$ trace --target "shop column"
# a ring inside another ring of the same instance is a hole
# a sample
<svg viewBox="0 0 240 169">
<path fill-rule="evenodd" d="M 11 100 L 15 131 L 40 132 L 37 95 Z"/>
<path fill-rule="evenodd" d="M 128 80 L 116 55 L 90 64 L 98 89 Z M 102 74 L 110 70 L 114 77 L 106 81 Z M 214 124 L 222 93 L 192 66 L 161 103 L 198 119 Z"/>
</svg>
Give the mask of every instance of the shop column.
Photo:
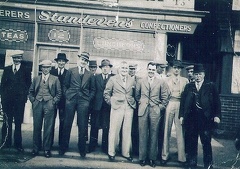
<svg viewBox="0 0 240 169">
<path fill-rule="evenodd" d="M 154 60 L 158 62 L 166 62 L 166 57 L 167 41 L 167 34 L 165 33 L 157 33 L 156 31 L 155 36 L 155 51 Z"/>
</svg>

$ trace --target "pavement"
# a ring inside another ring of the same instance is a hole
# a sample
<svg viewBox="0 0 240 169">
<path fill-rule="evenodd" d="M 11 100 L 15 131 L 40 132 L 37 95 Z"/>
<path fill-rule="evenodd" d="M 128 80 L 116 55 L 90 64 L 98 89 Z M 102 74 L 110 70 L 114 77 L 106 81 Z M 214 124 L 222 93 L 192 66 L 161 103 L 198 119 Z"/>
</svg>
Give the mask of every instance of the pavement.
<svg viewBox="0 0 240 169">
<path fill-rule="evenodd" d="M 32 124 L 22 124 L 23 144 L 23 148 L 26 150 L 22 153 L 17 152 L 14 148 L 0 149 L 0 168 L 3 169 L 16 169 L 20 168 L 27 169 L 44 169 L 48 168 L 65 169 L 69 168 L 72 169 L 78 168 L 79 169 L 139 169 L 137 168 L 149 169 L 152 167 L 148 166 L 140 167 L 139 162 L 137 156 L 133 156 L 133 162 L 129 162 L 125 159 L 118 155 L 116 157 L 116 162 L 110 162 L 107 155 L 101 152 L 100 145 L 95 152 L 88 153 L 85 158 L 81 158 L 78 152 L 77 143 L 77 128 L 75 124 L 72 129 L 69 150 L 64 156 L 58 156 L 58 148 L 57 144 L 58 140 L 58 129 L 56 126 L 55 133 L 55 140 L 52 152 L 52 158 L 45 158 L 43 152 L 40 152 L 39 156 L 34 157 L 31 155 L 32 147 L 32 132 L 33 128 Z M 214 138 L 212 141 L 213 152 L 214 162 L 214 168 L 221 169 L 235 169 L 240 168 L 240 157 L 238 157 L 238 153 L 234 146 L 234 140 L 220 139 Z M 177 146 L 175 134 L 175 130 L 173 127 L 172 135 L 170 143 L 170 152 L 171 160 L 164 166 L 160 166 L 159 162 L 158 160 L 156 168 L 178 169 L 183 167 L 177 162 Z M 198 161 L 198 167 L 199 169 L 203 168 L 202 150 L 200 142 L 199 144 Z M 99 138 L 101 137 L 101 129 L 100 131 Z M 0 122 L 0 127 L 2 126 L 2 122 Z"/>
</svg>

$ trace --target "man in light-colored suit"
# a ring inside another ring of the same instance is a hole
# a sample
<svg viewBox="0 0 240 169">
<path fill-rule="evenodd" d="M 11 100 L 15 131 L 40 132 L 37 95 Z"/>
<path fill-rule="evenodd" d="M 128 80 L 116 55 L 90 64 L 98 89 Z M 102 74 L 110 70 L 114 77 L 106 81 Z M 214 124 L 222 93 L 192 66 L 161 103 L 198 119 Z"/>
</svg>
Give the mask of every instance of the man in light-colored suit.
<svg viewBox="0 0 240 169">
<path fill-rule="evenodd" d="M 95 86 L 94 75 L 89 71 L 86 68 L 89 60 L 90 54 L 86 52 L 82 52 L 81 54 L 78 54 L 78 66 L 73 68 L 69 69 L 66 75 L 64 82 L 64 93 L 66 100 L 66 105 L 65 109 L 66 113 L 63 130 L 63 139 L 60 146 L 59 155 L 63 155 L 67 150 L 69 146 L 70 136 L 72 125 L 75 113 L 77 110 L 77 115 L 78 137 L 78 147 L 81 157 L 86 157 L 86 129 L 87 117 L 89 106 L 89 104 L 93 98 L 95 94 Z"/>
<path fill-rule="evenodd" d="M 107 103 L 111 105 L 110 120 L 109 137 L 108 156 L 110 161 L 114 161 L 116 152 L 116 148 L 118 144 L 119 140 L 119 134 L 122 126 L 122 156 L 126 158 L 129 161 L 133 161 L 130 153 L 131 145 L 131 131 L 132 125 L 133 111 L 136 107 L 136 103 L 133 94 L 135 87 L 135 80 L 128 75 L 129 67 L 128 62 L 122 61 L 119 68 L 119 74 L 116 75 L 110 78 L 106 85 L 104 92 L 104 98 Z"/>
<path fill-rule="evenodd" d="M 149 165 L 154 168 L 156 165 L 155 161 L 157 160 L 158 149 L 158 145 L 159 125 L 162 110 L 164 110 L 168 102 L 169 90 L 167 85 L 164 80 L 160 79 L 156 77 L 156 63 L 150 62 L 147 67 L 148 75 L 147 77 L 143 78 L 137 83 L 136 88 L 136 100 L 138 101 L 139 105 L 138 115 L 139 119 L 139 160 L 141 166 L 145 166 L 147 162 L 146 160 L 149 159 Z"/>
<path fill-rule="evenodd" d="M 47 158 L 51 157 L 51 152 L 53 132 L 54 123 L 56 107 L 61 97 L 61 89 L 60 82 L 58 77 L 54 76 L 49 73 L 51 69 L 52 62 L 49 60 L 43 60 L 40 64 L 42 70 L 42 74 L 34 78 L 29 90 L 29 99 L 32 103 L 33 115 L 33 148 L 32 155 L 38 155 L 39 150 L 41 150 L 42 144 L 42 124 L 44 119 L 43 134 L 43 147 L 44 153 Z"/>
<path fill-rule="evenodd" d="M 175 123 L 176 131 L 177 142 L 178 154 L 178 161 L 179 163 L 184 165 L 186 161 L 185 150 L 183 133 L 182 126 L 180 123 L 179 117 L 180 101 L 181 95 L 184 90 L 185 86 L 188 82 L 188 79 L 180 76 L 181 68 L 182 70 L 183 66 L 180 60 L 174 60 L 172 64 L 171 65 L 172 76 L 166 79 L 166 81 L 169 87 L 171 94 L 170 96 L 168 105 L 166 109 L 165 123 L 164 132 L 164 138 L 162 154 L 162 164 L 165 165 L 169 159 L 169 155 L 170 141 L 172 126 L 173 122 Z"/>
</svg>

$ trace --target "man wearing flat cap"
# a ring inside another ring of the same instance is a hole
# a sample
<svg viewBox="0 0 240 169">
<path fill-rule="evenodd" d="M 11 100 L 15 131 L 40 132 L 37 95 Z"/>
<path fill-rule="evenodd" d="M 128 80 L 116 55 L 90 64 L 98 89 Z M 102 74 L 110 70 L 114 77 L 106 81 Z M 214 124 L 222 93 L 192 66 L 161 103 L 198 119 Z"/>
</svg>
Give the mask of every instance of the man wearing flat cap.
<svg viewBox="0 0 240 169">
<path fill-rule="evenodd" d="M 157 70 L 156 71 L 158 75 L 157 77 L 160 78 L 165 78 L 166 77 L 165 72 L 165 70 L 168 65 L 167 61 L 158 61 L 156 62 Z"/>
<path fill-rule="evenodd" d="M 66 74 L 68 70 L 65 67 L 66 63 L 70 60 L 68 60 L 65 53 L 58 53 L 57 56 L 58 57 L 53 60 L 55 60 L 57 64 L 57 68 L 55 68 L 51 69 L 50 74 L 54 75 L 54 76 L 58 77 L 61 86 L 62 94 L 61 98 L 57 105 L 57 108 L 55 114 L 55 118 L 56 120 L 57 113 L 58 111 L 59 115 L 59 130 L 58 145 L 60 145 L 60 141 L 62 140 L 63 124 L 65 115 L 65 98 L 63 94 L 63 84 Z M 54 134 L 53 137 L 52 144 L 53 146 L 54 140 Z M 54 132 L 54 127 L 53 129 L 53 134 Z M 55 120 L 54 120 L 54 124 L 55 124 Z"/>
<path fill-rule="evenodd" d="M 4 115 L 3 119 L 2 132 L 2 144 L 7 148 L 11 147 L 12 143 L 12 124 L 14 119 L 15 128 L 14 133 L 14 146 L 19 152 L 23 152 L 22 142 L 21 125 L 23 122 L 25 104 L 27 100 L 28 90 L 31 84 L 31 72 L 27 70 L 25 66 L 22 64 L 23 56 L 23 52 L 20 52 L 12 54 L 13 64 L 10 66 L 5 67 L 3 72 L 0 89 L 1 101 Z"/>
<path fill-rule="evenodd" d="M 108 151 L 108 134 L 109 130 L 110 112 L 110 107 L 106 102 L 103 97 L 104 90 L 106 86 L 106 84 L 111 76 L 110 72 L 112 67 L 112 65 L 108 59 L 105 59 L 101 61 L 101 65 L 98 67 L 101 69 L 102 73 L 95 75 L 96 93 L 92 103 L 93 108 L 93 112 L 91 115 L 91 128 L 90 137 L 89 152 L 91 152 L 95 150 L 97 146 L 98 142 L 98 132 L 102 127 L 102 151 L 105 153 L 109 152 Z"/>
<path fill-rule="evenodd" d="M 205 70 L 202 64 L 194 65 L 194 74 L 195 82 L 188 83 L 185 87 L 184 91 L 181 98 L 180 112 L 179 116 L 181 124 L 182 124 L 185 131 L 185 135 L 186 155 L 189 168 L 197 168 L 198 140 L 198 136 L 200 136 L 201 144 L 202 142 L 204 168 L 208 169 L 212 169 L 213 167 L 212 149 L 211 145 L 212 131 L 213 127 L 215 126 L 214 123 L 220 123 L 221 113 L 221 105 L 219 95 L 217 91 L 216 87 L 213 82 L 208 82 L 204 79 L 205 75 Z"/>
<path fill-rule="evenodd" d="M 178 162 L 181 164 L 185 164 L 186 160 L 185 151 L 185 146 L 183 134 L 182 125 L 180 124 L 179 115 L 180 103 L 181 95 L 185 87 L 188 82 L 188 79 L 180 75 L 181 71 L 183 67 L 182 62 L 179 60 L 174 60 L 171 65 L 171 72 L 172 76 L 166 78 L 166 81 L 168 85 L 170 91 L 169 102 L 166 108 L 165 121 L 164 133 L 164 137 L 162 155 L 162 163 L 165 165 L 170 158 L 169 153 L 170 155 L 169 149 L 170 151 L 170 140 L 173 122 L 174 122 L 176 130 L 177 145 L 178 153 Z"/>
<path fill-rule="evenodd" d="M 188 78 L 189 82 L 194 82 L 194 78 L 193 71 L 194 65 L 190 65 L 185 68 L 187 70 Z"/>
<path fill-rule="evenodd" d="M 86 157 L 86 129 L 87 117 L 89 106 L 95 94 L 95 86 L 94 75 L 89 71 L 86 68 L 88 64 L 90 55 L 86 52 L 82 52 L 81 54 L 78 54 L 78 63 L 77 67 L 69 69 L 66 75 L 64 82 L 64 93 L 66 100 L 66 104 L 65 109 L 66 113 L 63 130 L 63 139 L 61 142 L 59 153 L 60 155 L 64 155 L 68 148 L 69 147 L 70 135 L 75 112 L 77 112 L 78 139 L 78 147 L 81 157 Z"/>
<path fill-rule="evenodd" d="M 42 74 L 34 78 L 29 90 L 29 99 L 32 103 L 33 115 L 33 148 L 32 155 L 38 155 L 40 150 L 43 148 L 45 157 L 47 158 L 51 157 L 52 138 L 54 133 L 53 132 L 55 115 L 56 107 L 61 97 L 61 88 L 60 83 L 58 77 L 51 75 L 50 72 L 52 64 L 52 61 L 48 60 L 43 60 L 39 65 L 41 66 Z M 43 141 L 42 138 L 42 124 L 43 126 Z M 43 123 L 44 120 L 44 125 Z"/>
</svg>

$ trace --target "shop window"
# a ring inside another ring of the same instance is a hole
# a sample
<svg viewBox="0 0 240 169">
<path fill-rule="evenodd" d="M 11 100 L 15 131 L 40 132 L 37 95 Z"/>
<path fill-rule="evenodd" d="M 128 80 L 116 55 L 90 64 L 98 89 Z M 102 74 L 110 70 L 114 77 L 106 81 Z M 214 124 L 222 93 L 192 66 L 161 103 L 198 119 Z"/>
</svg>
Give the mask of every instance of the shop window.
<svg viewBox="0 0 240 169">
<path fill-rule="evenodd" d="M 240 80 L 239 76 L 240 72 L 240 66 L 239 68 L 240 62 L 240 56 L 236 55 L 233 58 L 233 62 L 232 75 L 232 79 L 231 92 L 234 94 L 239 94 L 240 92 Z"/>
</svg>

